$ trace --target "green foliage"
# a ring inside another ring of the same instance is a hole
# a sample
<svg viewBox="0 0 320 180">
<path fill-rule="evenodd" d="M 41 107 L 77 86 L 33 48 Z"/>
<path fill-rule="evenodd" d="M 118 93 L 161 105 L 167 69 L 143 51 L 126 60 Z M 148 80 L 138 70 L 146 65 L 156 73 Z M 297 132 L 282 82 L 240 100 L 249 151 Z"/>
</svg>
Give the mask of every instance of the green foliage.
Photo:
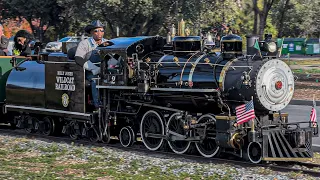
<svg viewBox="0 0 320 180">
<path fill-rule="evenodd" d="M 278 31 L 276 26 L 272 23 L 272 19 L 270 18 L 268 18 L 267 21 L 266 27 L 264 32 L 270 34 L 274 35 L 273 36 L 273 37 L 277 37 Z"/>
<path fill-rule="evenodd" d="M 197 35 L 200 29 L 206 29 L 217 28 L 222 35 L 228 33 L 229 30 L 242 36 L 253 32 L 255 22 L 261 34 L 261 27 L 265 33 L 271 33 L 274 37 L 279 33 L 280 19 L 281 12 L 285 12 L 283 28 L 284 35 L 294 37 L 303 36 L 316 37 L 320 36 L 320 24 L 319 19 L 320 13 L 319 9 L 320 1 L 302 0 L 290 0 L 289 5 L 285 6 L 286 0 L 257 0 L 257 8 L 260 14 L 258 23 L 254 21 L 254 9 L 252 0 L 200 0 L 164 0 L 160 1 L 154 0 L 98 0 L 94 1 L 80 0 L 49 0 L 45 1 L 31 0 L 6 0 L 1 15 L 4 19 L 8 18 L 25 17 L 31 25 L 32 20 L 38 20 L 40 26 L 32 25 L 32 29 L 34 33 L 35 37 L 41 38 L 48 41 L 52 41 L 70 34 L 78 34 L 79 35 L 84 33 L 84 27 L 92 21 L 98 19 L 105 23 L 106 27 L 105 38 L 114 38 L 117 34 L 117 26 L 120 31 L 120 36 L 159 35 L 165 36 L 171 24 L 176 24 L 183 18 L 192 35 Z M 265 14 L 267 16 L 265 24 L 259 24 L 259 21 L 264 21 Z M 272 10 L 265 9 L 268 5 Z M 223 29 L 221 28 L 228 26 L 228 28 Z"/>
<path fill-rule="evenodd" d="M 59 6 L 58 5 L 56 0 L 48 0 L 44 1 L 34 0 L 5 0 L 4 3 L 4 7 L 7 11 L 2 11 L 1 14 L 4 18 L 9 18 L 24 17 L 29 23 L 31 27 L 33 32 L 35 33 L 36 37 L 40 39 L 40 41 L 43 40 L 44 34 L 46 30 L 44 27 L 48 27 L 53 26 L 57 27 L 61 24 L 61 20 L 59 15 L 64 8 Z"/>
<path fill-rule="evenodd" d="M 283 36 L 286 37 L 320 37 L 320 13 L 319 9 L 320 5 L 320 1 L 304 0 L 290 0 L 288 6 L 284 7 L 284 0 L 282 0 L 274 6 L 273 11 L 271 15 L 273 23 L 279 25 L 280 22 L 279 15 L 282 10 L 286 10 L 283 27 L 284 32 Z"/>
</svg>

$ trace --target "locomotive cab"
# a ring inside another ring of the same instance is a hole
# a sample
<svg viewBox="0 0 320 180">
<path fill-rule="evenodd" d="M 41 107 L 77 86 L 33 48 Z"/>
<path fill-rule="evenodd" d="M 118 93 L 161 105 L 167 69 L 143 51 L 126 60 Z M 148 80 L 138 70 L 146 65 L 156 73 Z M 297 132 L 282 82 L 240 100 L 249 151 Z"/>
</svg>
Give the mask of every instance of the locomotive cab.
<svg viewBox="0 0 320 180">
<path fill-rule="evenodd" d="M 103 88 L 110 88 L 107 86 L 122 86 L 137 85 L 137 79 L 143 79 L 142 76 L 144 76 L 140 70 L 142 69 L 146 69 L 149 67 L 143 67 L 145 62 L 141 62 L 141 59 L 153 51 L 161 51 L 165 43 L 163 38 L 158 36 L 150 37 L 134 37 L 130 38 L 122 37 L 109 40 L 114 44 L 106 47 L 98 47 L 98 50 L 102 59 L 101 64 L 101 73 L 100 86 L 97 86 Z M 132 88 L 130 87 L 118 87 L 121 88 Z"/>
<path fill-rule="evenodd" d="M 225 36 L 224 35 L 221 39 L 221 53 L 223 57 L 224 58 L 228 59 L 232 59 L 237 57 L 242 56 L 242 39 L 240 36 L 232 34 L 229 35 Z"/>
</svg>

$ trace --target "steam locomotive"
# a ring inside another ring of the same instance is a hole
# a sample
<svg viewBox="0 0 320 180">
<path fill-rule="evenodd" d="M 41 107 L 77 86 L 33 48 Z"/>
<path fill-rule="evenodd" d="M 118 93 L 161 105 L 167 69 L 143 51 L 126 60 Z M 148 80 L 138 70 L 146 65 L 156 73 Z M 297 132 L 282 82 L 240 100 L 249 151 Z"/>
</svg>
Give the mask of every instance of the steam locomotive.
<svg viewBox="0 0 320 180">
<path fill-rule="evenodd" d="M 294 88 L 294 77 L 288 65 L 277 58 L 278 48 L 270 35 L 266 35 L 264 40 L 260 41 L 258 36 L 247 36 L 246 46 L 247 54 L 242 53 L 242 37 L 232 34 L 224 36 L 221 40 L 221 54 L 212 51 L 214 43 L 210 34 L 205 37 L 195 36 L 176 36 L 172 33 L 166 38 L 160 36 L 122 37 L 110 40 L 109 46 L 96 48 L 102 60 L 100 64 L 101 72 L 95 79 L 102 104 L 98 109 L 94 109 L 89 84 L 85 79 L 84 69 L 76 64 L 74 60 L 75 47 L 68 49 L 68 44 L 64 44 L 64 52 L 38 56 L 33 60 L 24 60 L 14 57 L 6 62 L 12 64 L 12 70 L 7 68 L 7 76 L 2 78 L 2 90 L 4 90 L 2 119 L 31 133 L 39 131 L 45 135 L 51 135 L 62 132 L 74 139 L 87 137 L 92 141 L 108 143 L 111 137 L 117 136 L 124 147 L 132 146 L 139 137 L 149 150 L 157 151 L 167 144 L 172 151 L 179 154 L 187 153 L 192 149 L 197 150 L 202 155 L 208 158 L 218 156 L 221 152 L 233 154 L 255 163 L 263 161 L 300 161 L 309 160 L 313 157 L 312 144 L 312 136 L 318 136 L 318 125 L 313 125 L 308 120 L 294 123 L 288 121 L 288 114 L 280 111 L 289 104 L 293 96 Z M 242 124 L 237 123 L 236 107 L 252 101 L 254 106 L 255 118 Z"/>
</svg>

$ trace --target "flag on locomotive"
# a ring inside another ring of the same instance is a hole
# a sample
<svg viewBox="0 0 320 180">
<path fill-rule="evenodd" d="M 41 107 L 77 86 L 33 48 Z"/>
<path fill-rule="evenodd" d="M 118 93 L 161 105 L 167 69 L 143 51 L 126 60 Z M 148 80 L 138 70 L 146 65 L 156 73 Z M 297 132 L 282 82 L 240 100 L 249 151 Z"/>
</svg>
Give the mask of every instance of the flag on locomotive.
<svg viewBox="0 0 320 180">
<path fill-rule="evenodd" d="M 313 104 L 310 116 L 310 120 L 312 124 L 313 127 L 316 127 L 317 126 L 317 122 L 316 107 L 316 103 L 314 97 L 313 99 Z"/>
<path fill-rule="evenodd" d="M 251 100 L 247 103 L 236 107 L 236 114 L 237 120 L 237 124 L 239 124 L 239 125 L 249 121 L 255 118 L 255 114 L 253 100 Z"/>
</svg>

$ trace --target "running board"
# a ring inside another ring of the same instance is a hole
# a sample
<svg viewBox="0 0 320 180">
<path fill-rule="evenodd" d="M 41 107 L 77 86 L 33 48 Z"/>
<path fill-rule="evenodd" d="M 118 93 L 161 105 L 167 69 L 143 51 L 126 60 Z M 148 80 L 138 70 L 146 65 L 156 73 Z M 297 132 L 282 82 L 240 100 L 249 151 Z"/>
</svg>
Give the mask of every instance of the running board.
<svg viewBox="0 0 320 180">
<path fill-rule="evenodd" d="M 311 160 L 313 156 L 312 146 L 312 131 L 302 131 L 296 134 L 288 134 L 288 137 L 283 134 L 281 130 L 263 130 L 263 155 L 262 159 L 266 161 L 307 161 Z M 294 144 L 299 147 L 293 147 L 293 143 Z M 289 137 L 292 140 L 288 140 Z"/>
<path fill-rule="evenodd" d="M 84 113 L 78 112 L 68 111 L 53 109 L 42 108 L 27 106 L 8 105 L 5 105 L 4 109 L 6 114 L 9 111 L 15 111 L 32 113 L 39 114 L 43 114 L 47 115 L 67 117 L 91 121 L 93 117 L 93 114 Z"/>
</svg>

